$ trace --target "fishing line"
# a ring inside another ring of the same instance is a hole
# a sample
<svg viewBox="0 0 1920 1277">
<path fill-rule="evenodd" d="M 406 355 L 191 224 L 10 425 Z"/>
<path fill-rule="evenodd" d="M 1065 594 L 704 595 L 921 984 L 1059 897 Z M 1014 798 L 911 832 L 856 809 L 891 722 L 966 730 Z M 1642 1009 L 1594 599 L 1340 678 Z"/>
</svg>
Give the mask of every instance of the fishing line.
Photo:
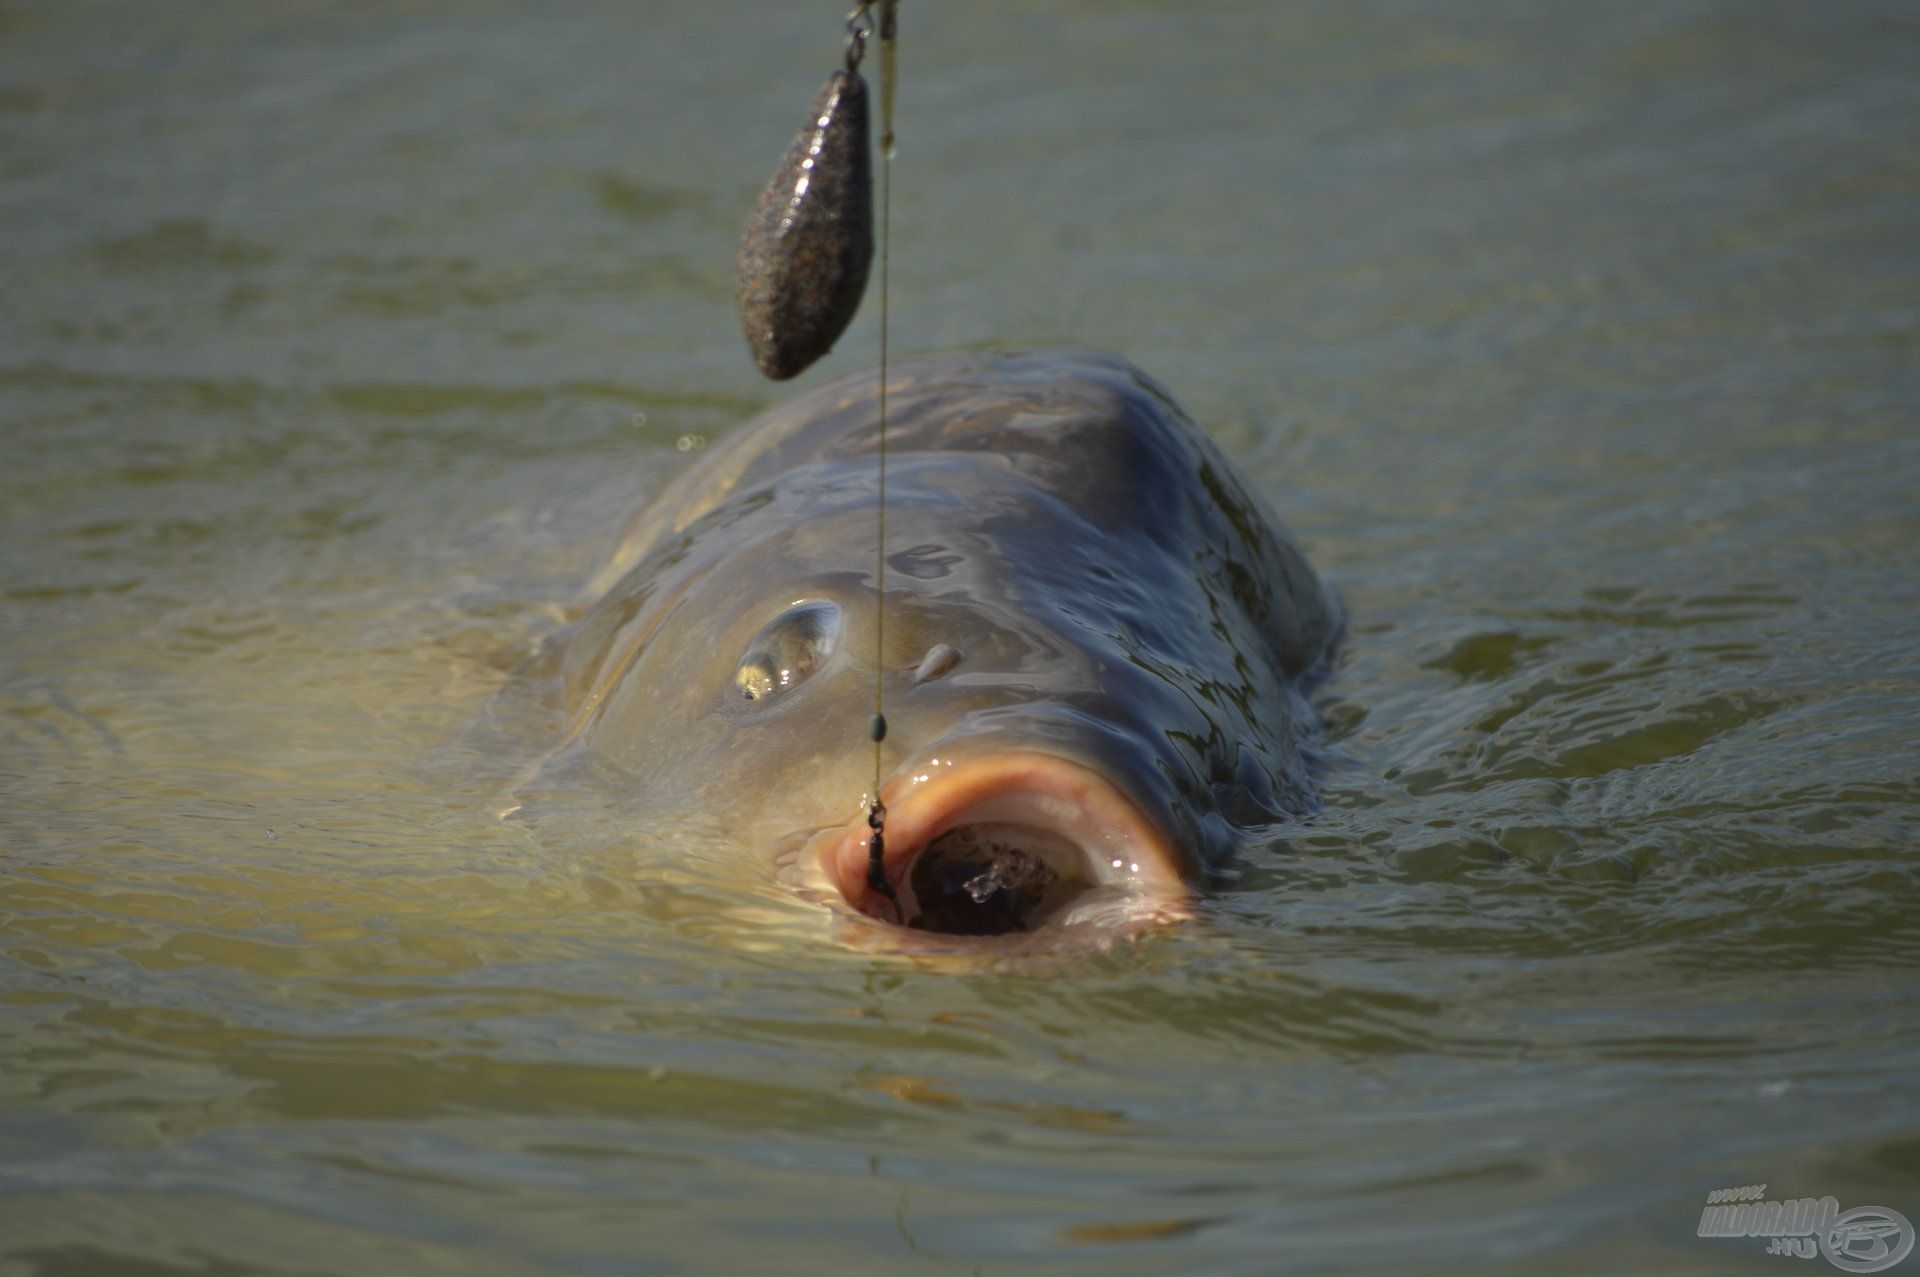
<svg viewBox="0 0 1920 1277">
<path fill-rule="evenodd" d="M 883 744 L 887 730 L 884 707 L 886 453 L 888 420 L 889 241 L 897 0 L 859 0 L 846 19 L 844 68 L 831 73 L 750 214 L 741 243 L 735 294 L 744 333 L 757 368 L 774 381 L 796 376 L 826 353 L 850 323 L 865 290 L 874 247 L 871 162 L 866 83 L 858 72 L 869 41 L 878 34 L 882 51 L 881 221 L 876 533 L 875 682 L 870 734 L 874 747 L 874 775 L 868 819 L 871 834 L 867 882 L 902 915 L 898 898 L 884 871 Z"/>
<path fill-rule="evenodd" d="M 886 810 L 880 791 L 883 774 L 883 743 L 888 729 L 884 711 L 885 558 L 886 474 L 888 415 L 888 372 L 891 166 L 895 148 L 894 107 L 897 66 L 896 0 L 880 0 L 881 77 L 879 338 L 876 545 L 875 668 L 874 709 L 869 731 L 874 745 L 872 801 L 868 817 L 871 836 L 867 876 L 868 886 L 893 903 L 897 920 L 905 921 L 896 891 L 886 878 L 884 858 L 884 827 Z"/>
</svg>

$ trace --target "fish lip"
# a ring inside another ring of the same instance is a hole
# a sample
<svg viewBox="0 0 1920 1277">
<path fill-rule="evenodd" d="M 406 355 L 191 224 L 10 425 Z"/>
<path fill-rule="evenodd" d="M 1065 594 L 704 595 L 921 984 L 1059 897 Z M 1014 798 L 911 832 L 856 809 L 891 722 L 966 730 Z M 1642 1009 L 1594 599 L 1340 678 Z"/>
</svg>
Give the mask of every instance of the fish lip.
<svg viewBox="0 0 1920 1277">
<path fill-rule="evenodd" d="M 884 873 L 900 898 L 900 909 L 868 884 L 870 832 L 865 819 L 815 835 L 806 854 L 831 894 L 868 919 L 888 924 L 909 922 L 918 912 L 909 879 L 914 859 L 942 834 L 962 825 L 987 822 L 1019 824 L 1052 834 L 1079 849 L 1086 878 L 1096 887 L 1117 888 L 1101 922 L 1134 926 L 1173 922 L 1186 918 L 1189 892 L 1179 868 L 1182 858 L 1175 843 L 1113 782 L 1086 765 L 1051 754 L 1032 751 L 1005 751 L 964 760 L 928 761 L 899 770 L 881 786 L 887 810 L 884 827 Z M 1060 912 L 1071 919 L 1077 912 L 1071 903 Z M 1035 930 L 1046 930 L 1054 924 L 1050 918 Z"/>
</svg>

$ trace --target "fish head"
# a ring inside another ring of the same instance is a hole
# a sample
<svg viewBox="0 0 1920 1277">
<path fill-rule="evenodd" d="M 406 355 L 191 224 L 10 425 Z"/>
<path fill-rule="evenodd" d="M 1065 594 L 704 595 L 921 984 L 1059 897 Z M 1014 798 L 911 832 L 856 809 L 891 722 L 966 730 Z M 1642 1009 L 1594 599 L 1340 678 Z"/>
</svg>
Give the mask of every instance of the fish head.
<svg viewBox="0 0 1920 1277">
<path fill-rule="evenodd" d="M 771 855 L 779 879 L 849 917 L 932 935 L 1119 934 L 1183 916 L 1192 885 L 1226 856 L 1250 812 L 1272 819 L 1288 802 L 1278 778 L 1311 715 L 1256 624 L 1235 602 L 1223 556 L 1231 519 L 1195 519 L 1196 483 L 1190 440 L 1141 440 L 1137 422 L 1078 441 L 1057 422 L 1048 437 L 1072 453 L 1056 472 L 1002 438 L 989 447 L 954 447 L 950 419 L 937 448 L 906 435 L 889 468 L 883 543 L 874 465 L 858 452 L 790 459 L 764 484 L 743 483 L 640 558 L 583 624 L 574 683 L 578 744 L 613 781 L 661 810 L 723 812 L 728 829 Z M 882 854 L 873 854 L 876 802 L 881 808 Z M 883 711 L 887 730 L 877 743 L 870 726 Z"/>
</svg>

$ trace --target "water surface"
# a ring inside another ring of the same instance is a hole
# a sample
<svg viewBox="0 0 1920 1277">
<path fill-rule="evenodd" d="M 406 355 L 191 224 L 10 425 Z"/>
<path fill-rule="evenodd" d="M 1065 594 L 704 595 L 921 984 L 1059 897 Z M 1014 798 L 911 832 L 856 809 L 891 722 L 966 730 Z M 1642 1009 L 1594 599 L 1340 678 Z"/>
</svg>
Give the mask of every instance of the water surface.
<svg viewBox="0 0 1920 1277">
<path fill-rule="evenodd" d="M 1352 610 L 1345 664 L 1321 699 L 1339 758 L 1322 813 L 1253 850 L 1192 926 L 1109 954 L 989 972 L 926 970 L 835 947 L 824 921 L 725 850 L 724 830 L 624 828 L 587 792 L 537 822 L 494 819 L 500 777 L 539 746 L 472 730 L 507 679 L 496 656 L 558 624 L 619 516 L 779 392 L 756 378 L 733 326 L 730 267 L 740 221 L 837 51 L 838 6 L 0 1 L 0 1190 L 0 1255 L 19 1272 L 812 1272 L 1747 1271 L 1765 1244 L 1693 1236 L 1707 1191 L 1743 1184 L 1920 1214 L 1920 767 L 1920 241 L 1920 23 L 1905 3 L 1428 4 L 908 3 L 895 214 L 895 350 L 1074 344 L 1119 350 L 1168 384 L 1275 502 Z M 804 385 L 870 357 L 871 309 Z"/>
</svg>

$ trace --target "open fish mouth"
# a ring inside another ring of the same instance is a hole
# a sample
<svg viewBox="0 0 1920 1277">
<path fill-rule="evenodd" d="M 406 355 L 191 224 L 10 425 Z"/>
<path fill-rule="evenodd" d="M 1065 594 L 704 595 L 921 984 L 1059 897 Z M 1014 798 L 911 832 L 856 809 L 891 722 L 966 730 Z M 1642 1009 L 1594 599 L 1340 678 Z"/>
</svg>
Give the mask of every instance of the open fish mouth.
<svg viewBox="0 0 1920 1277">
<path fill-rule="evenodd" d="M 965 938 L 1067 930 L 1128 931 L 1184 918 L 1186 893 L 1176 848 L 1117 787 L 1086 766 L 1048 755 L 1022 752 L 959 761 L 934 761 L 898 774 L 882 788 L 888 799 L 882 870 L 897 899 L 890 899 L 869 883 L 870 832 L 865 823 L 826 831 L 810 840 L 791 864 L 831 901 L 835 897 L 861 916 L 923 932 Z"/>
</svg>

